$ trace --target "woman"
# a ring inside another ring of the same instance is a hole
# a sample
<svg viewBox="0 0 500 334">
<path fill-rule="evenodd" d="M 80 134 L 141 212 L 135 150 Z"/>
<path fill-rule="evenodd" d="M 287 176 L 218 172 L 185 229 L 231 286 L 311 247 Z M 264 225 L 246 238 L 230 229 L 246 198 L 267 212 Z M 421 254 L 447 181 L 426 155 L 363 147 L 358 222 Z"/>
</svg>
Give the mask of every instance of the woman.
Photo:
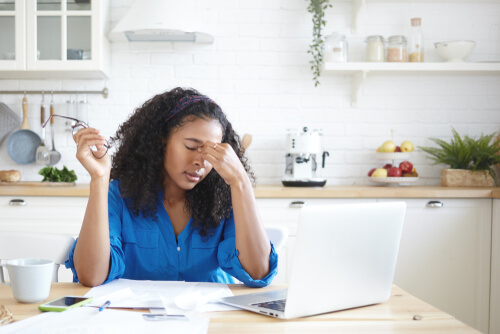
<svg viewBox="0 0 500 334">
<path fill-rule="evenodd" d="M 249 170 L 238 136 L 218 105 L 210 99 L 191 89 L 176 88 L 168 92 L 155 96 L 138 109 L 118 130 L 114 139 L 120 144 L 112 162 L 108 154 L 99 159 L 106 151 L 106 141 L 97 129 L 87 128 L 79 131 L 73 136 L 78 147 L 76 156 L 91 176 L 89 199 L 80 234 L 65 266 L 73 270 L 75 280 L 87 286 L 95 286 L 119 278 L 154 280 L 176 280 L 233 283 L 232 275 L 248 286 L 259 287 L 268 285 L 277 272 L 277 255 L 268 238 L 257 211 Z M 97 146 L 98 152 L 91 152 L 90 146 Z"/>
</svg>

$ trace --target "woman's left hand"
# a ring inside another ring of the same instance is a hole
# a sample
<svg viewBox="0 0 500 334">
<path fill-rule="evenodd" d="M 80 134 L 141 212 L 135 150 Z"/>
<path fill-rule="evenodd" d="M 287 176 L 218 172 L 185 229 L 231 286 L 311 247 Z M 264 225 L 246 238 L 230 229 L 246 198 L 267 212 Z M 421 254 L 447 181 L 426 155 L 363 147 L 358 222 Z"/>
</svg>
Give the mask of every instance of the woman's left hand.
<svg viewBox="0 0 500 334">
<path fill-rule="evenodd" d="M 244 182 L 248 177 L 246 172 L 240 160 L 231 146 L 227 143 L 219 143 L 207 142 L 198 149 L 201 153 L 204 160 L 211 164 L 213 167 L 229 186 L 231 186 L 239 182 Z"/>
</svg>

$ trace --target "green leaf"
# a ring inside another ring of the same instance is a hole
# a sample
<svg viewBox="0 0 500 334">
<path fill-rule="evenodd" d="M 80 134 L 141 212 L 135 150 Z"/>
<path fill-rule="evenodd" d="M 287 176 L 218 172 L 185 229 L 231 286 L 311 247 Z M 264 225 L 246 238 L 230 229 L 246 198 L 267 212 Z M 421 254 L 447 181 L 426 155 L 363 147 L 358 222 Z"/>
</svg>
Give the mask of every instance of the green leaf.
<svg viewBox="0 0 500 334">
<path fill-rule="evenodd" d="M 319 84 L 319 81 L 317 79 L 320 75 L 323 59 L 322 55 L 324 48 L 322 36 L 322 27 L 326 27 L 326 20 L 324 20 L 325 14 L 326 9 L 333 7 L 329 0 L 308 0 L 308 5 L 307 9 L 309 13 L 313 14 L 312 20 L 313 24 L 313 38 L 312 43 L 309 47 L 310 49 L 306 52 L 312 55 L 313 59 L 310 63 L 312 64 L 311 69 L 313 75 L 313 79 L 316 88 Z"/>
<path fill-rule="evenodd" d="M 453 136 L 449 143 L 440 139 L 432 138 L 428 138 L 440 147 L 418 147 L 430 155 L 430 159 L 434 161 L 434 165 L 439 164 L 449 165 L 453 169 L 465 169 L 475 171 L 483 171 L 485 174 L 489 172 L 497 183 L 496 175 L 493 166 L 500 164 L 500 141 L 493 139 L 497 133 L 486 135 L 481 134 L 478 139 L 467 136 L 461 137 L 453 127 L 452 130 Z"/>
<path fill-rule="evenodd" d="M 38 174 L 44 176 L 41 182 L 73 182 L 77 180 L 76 174 L 73 170 L 69 170 L 65 165 L 61 171 L 55 167 L 45 167 L 39 170 Z"/>
</svg>

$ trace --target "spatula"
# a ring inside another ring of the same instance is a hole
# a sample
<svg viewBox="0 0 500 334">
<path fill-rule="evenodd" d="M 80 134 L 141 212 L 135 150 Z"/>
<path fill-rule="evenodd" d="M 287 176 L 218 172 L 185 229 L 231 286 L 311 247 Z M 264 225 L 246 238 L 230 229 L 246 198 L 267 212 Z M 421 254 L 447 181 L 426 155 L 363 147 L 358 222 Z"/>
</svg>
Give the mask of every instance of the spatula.
<svg viewBox="0 0 500 334">
<path fill-rule="evenodd" d="M 41 123 L 42 127 L 41 132 L 42 136 L 41 137 L 41 143 L 36 152 L 36 163 L 40 165 L 49 165 L 50 159 L 49 154 L 49 150 L 45 145 L 45 128 L 43 128 L 43 125 L 45 121 L 45 110 L 44 101 L 42 97 L 41 112 Z"/>
</svg>

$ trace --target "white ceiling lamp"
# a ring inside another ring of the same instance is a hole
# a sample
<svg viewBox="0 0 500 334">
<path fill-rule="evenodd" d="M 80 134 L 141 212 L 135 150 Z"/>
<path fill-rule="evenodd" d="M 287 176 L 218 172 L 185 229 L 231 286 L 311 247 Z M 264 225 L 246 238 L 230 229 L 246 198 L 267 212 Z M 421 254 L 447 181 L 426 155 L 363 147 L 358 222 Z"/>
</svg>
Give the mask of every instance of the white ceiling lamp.
<svg viewBox="0 0 500 334">
<path fill-rule="evenodd" d="M 214 37 L 210 34 L 206 32 L 202 32 L 199 21 L 195 17 L 193 2 L 184 0 L 136 0 L 112 30 L 108 37 L 113 41 L 127 40 L 131 42 L 182 42 L 205 43 L 213 43 Z"/>
</svg>

